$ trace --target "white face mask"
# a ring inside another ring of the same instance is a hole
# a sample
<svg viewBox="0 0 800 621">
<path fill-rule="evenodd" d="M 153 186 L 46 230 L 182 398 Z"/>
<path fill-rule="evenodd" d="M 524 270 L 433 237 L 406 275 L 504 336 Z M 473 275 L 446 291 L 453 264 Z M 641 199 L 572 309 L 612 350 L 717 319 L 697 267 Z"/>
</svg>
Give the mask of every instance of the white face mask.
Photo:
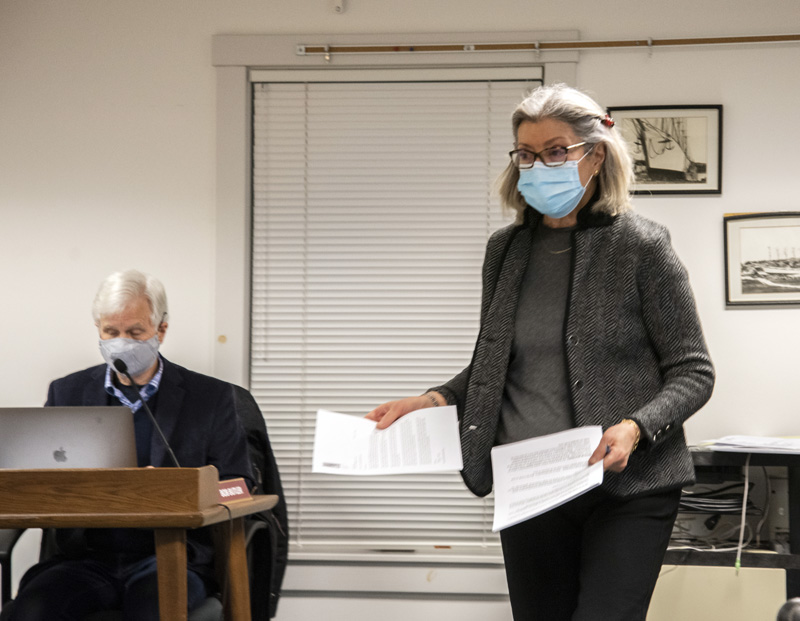
<svg viewBox="0 0 800 621">
<path fill-rule="evenodd" d="M 102 356 L 108 365 L 114 368 L 114 360 L 121 359 L 127 366 L 128 371 L 132 377 L 136 377 L 147 371 L 157 360 L 159 344 L 158 333 L 151 338 L 145 341 L 127 338 L 99 339 L 99 346 Z"/>
</svg>

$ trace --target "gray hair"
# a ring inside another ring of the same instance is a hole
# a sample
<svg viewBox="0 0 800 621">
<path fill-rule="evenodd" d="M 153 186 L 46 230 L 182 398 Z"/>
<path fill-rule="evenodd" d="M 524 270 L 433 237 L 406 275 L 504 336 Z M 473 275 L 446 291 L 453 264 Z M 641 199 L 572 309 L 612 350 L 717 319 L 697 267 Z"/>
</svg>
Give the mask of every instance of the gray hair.
<svg viewBox="0 0 800 621">
<path fill-rule="evenodd" d="M 608 127 L 601 122 L 607 112 L 589 96 L 578 90 L 563 84 L 538 87 L 520 103 L 512 115 L 512 123 L 515 145 L 518 139 L 518 129 L 523 122 L 538 122 L 548 117 L 567 123 L 580 141 L 595 144 L 605 144 L 605 158 L 601 166 L 598 178 L 600 198 L 592 206 L 592 211 L 615 215 L 630 209 L 630 188 L 633 182 L 633 166 L 628 147 L 618 130 L 614 127 Z M 527 204 L 517 188 L 519 171 L 513 163 L 509 164 L 498 180 L 499 192 L 503 207 L 517 212 L 517 222 L 521 222 Z"/>
<path fill-rule="evenodd" d="M 148 300 L 151 310 L 151 321 L 156 329 L 168 319 L 167 299 L 164 287 L 160 281 L 154 277 L 135 270 L 128 270 L 114 273 L 107 277 L 100 286 L 94 300 L 92 307 L 92 313 L 95 324 L 99 325 L 100 317 L 116 314 L 122 311 L 134 300 L 140 297 L 144 297 Z"/>
</svg>

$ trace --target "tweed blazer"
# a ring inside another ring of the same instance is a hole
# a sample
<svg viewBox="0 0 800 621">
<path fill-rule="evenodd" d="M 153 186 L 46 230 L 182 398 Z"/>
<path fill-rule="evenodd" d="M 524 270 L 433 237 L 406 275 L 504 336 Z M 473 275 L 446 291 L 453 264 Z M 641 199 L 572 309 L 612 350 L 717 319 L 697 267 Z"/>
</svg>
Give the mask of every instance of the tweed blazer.
<svg viewBox="0 0 800 621">
<path fill-rule="evenodd" d="M 623 497 L 680 487 L 694 482 L 694 470 L 683 432 L 683 423 L 709 400 L 714 384 L 714 370 L 708 353 L 686 270 L 674 252 L 667 228 L 630 212 L 614 217 L 583 210 L 578 213 L 578 225 L 571 235 L 573 252 L 564 333 L 568 386 L 575 426 L 600 425 L 604 430 L 626 418 L 636 420 L 641 430 L 641 442 L 622 473 L 605 472 L 603 487 L 613 495 Z M 515 319 L 520 287 L 528 263 L 533 229 L 540 224 L 541 214 L 528 207 L 523 223 L 498 230 L 488 241 L 484 263 L 480 329 L 471 364 L 446 384 L 433 388 L 458 407 L 464 467 L 461 473 L 468 488 L 479 497 L 492 491 L 491 449 L 494 445 L 515 328 Z"/>
</svg>

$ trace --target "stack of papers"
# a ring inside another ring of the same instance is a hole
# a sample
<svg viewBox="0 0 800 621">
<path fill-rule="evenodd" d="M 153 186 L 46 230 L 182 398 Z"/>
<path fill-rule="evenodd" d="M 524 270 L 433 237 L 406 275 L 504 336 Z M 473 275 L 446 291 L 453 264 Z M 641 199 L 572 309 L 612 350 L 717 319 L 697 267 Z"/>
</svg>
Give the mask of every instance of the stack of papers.
<svg viewBox="0 0 800 621">
<path fill-rule="evenodd" d="M 700 447 L 718 451 L 749 453 L 774 453 L 778 454 L 795 453 L 800 453 L 800 438 L 761 437 L 755 436 L 726 436 L 719 439 L 701 443 Z"/>
<path fill-rule="evenodd" d="M 599 444 L 602 437 L 602 428 L 598 426 L 586 426 L 504 445 L 493 447 L 491 454 L 493 469 L 495 504 L 493 528 L 495 532 L 529 519 L 568 502 L 602 483 L 604 473 L 602 460 L 590 467 L 587 461 Z"/>
</svg>

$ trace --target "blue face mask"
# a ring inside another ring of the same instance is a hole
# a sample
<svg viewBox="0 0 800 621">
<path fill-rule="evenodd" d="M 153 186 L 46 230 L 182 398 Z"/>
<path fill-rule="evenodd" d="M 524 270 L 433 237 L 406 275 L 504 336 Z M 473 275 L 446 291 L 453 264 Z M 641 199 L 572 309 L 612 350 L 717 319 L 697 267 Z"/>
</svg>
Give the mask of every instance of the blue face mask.
<svg viewBox="0 0 800 621">
<path fill-rule="evenodd" d="M 581 184 L 578 169 L 578 164 L 588 153 L 579 160 L 568 161 L 557 167 L 548 167 L 539 161 L 535 162 L 532 168 L 520 170 L 517 188 L 529 205 L 541 213 L 556 219 L 565 217 L 575 209 L 583 196 L 591 178 L 585 186 Z"/>
</svg>

